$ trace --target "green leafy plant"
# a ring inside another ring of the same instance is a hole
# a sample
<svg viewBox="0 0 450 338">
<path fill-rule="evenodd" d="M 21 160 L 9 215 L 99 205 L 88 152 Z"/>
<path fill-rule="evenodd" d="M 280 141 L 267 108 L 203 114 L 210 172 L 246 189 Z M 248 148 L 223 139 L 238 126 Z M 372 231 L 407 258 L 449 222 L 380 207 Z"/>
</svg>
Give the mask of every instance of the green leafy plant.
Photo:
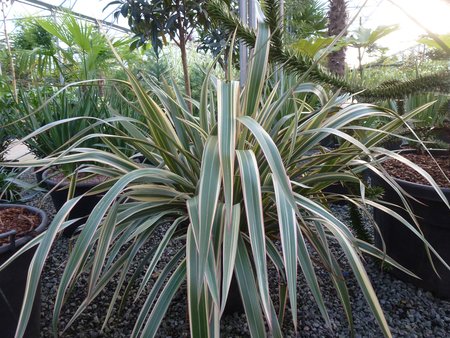
<svg viewBox="0 0 450 338">
<path fill-rule="evenodd" d="M 450 49 L 450 33 L 446 33 L 448 34 L 444 34 L 438 35 L 433 37 L 428 35 L 421 37 L 418 42 L 422 43 L 432 48 L 444 50 L 445 49 L 446 50 Z M 447 58 L 449 58 L 450 57 L 447 53 Z M 436 38 L 440 40 L 436 42 Z"/>
<path fill-rule="evenodd" d="M 19 80 L 19 84 L 23 86 L 24 82 L 31 81 L 36 82 L 40 80 L 49 81 L 50 78 L 58 78 L 55 74 L 58 70 L 60 62 L 58 58 L 57 49 L 53 36 L 34 20 L 31 17 L 22 19 L 16 23 L 15 32 L 12 36 L 14 51 L 17 67 L 17 76 Z M 47 21 L 43 19 L 41 21 Z"/>
<path fill-rule="evenodd" d="M 331 240 L 340 246 L 384 335 L 391 336 L 390 331 L 361 259 L 362 252 L 380 258 L 407 272 L 373 246 L 356 238 L 347 225 L 338 220 L 328 208 L 328 201 L 343 197 L 368 214 L 369 205 L 396 214 L 378 202 L 365 198 L 365 185 L 358 174 L 368 167 L 393 184 L 394 180 L 378 168 L 379 156 L 401 157 L 376 146 L 405 122 L 391 111 L 362 103 L 346 105 L 350 97 L 336 93 L 330 98 L 322 87 L 309 83 L 296 84 L 283 90 L 271 85 L 268 59 L 270 31 L 266 25 L 260 24 L 253 58 L 249 67 L 246 86 L 241 90 L 239 82 L 231 80 L 229 73 L 224 80 L 212 80 L 208 72 L 199 99 L 192 103 L 199 108 L 199 117 L 194 117 L 187 107 L 187 103 L 176 87 L 164 90 L 154 83 L 148 83 L 157 100 L 153 100 L 132 73 L 128 70 L 128 84 L 135 96 L 133 104 L 142 116 L 143 121 L 117 116 L 103 120 L 105 124 L 116 127 L 114 132 L 101 138 L 122 138 L 155 165 L 146 166 L 135 163 L 117 149 L 111 152 L 73 145 L 62 155 L 22 164 L 26 166 L 47 164 L 89 163 L 83 171 L 105 175 L 108 179 L 93 190 L 105 193 L 87 220 L 69 256 L 56 296 L 53 315 L 53 331 L 58 333 L 58 317 L 78 278 L 86 272 L 89 276 L 86 297 L 67 325 L 71 325 L 108 284 L 114 276 L 118 276 L 115 292 L 104 320 L 103 328 L 107 325 L 120 298 L 119 311 L 123 310 L 131 286 L 141 276 L 139 288 L 134 297 L 146 297 L 136 321 L 131 337 L 154 337 L 176 292 L 186 282 L 191 337 L 220 336 L 220 319 L 225 307 L 233 274 L 237 279 L 251 335 L 255 337 L 266 337 L 266 323 L 272 337 L 282 337 L 283 314 L 286 306 L 290 305 L 293 325 L 297 330 L 297 275 L 302 272 L 327 326 L 331 324 L 310 254 L 311 249 L 329 275 L 353 332 L 350 296 L 337 258 L 330 248 Z M 45 261 L 57 234 L 70 223 L 63 221 L 80 198 L 73 198 L 61 208 L 46 232 L 35 239 L 16 255 L 34 245 L 39 245 L 31 268 L 17 336 L 22 338 Z M 287 299 L 276 313 L 268 280 L 269 259 L 280 273 L 281 299 Z M 360 186 L 357 195 L 347 197 L 325 194 L 322 189 L 336 182 L 352 182 Z M 138 269 L 131 268 L 139 252 L 159 227 L 165 230 L 162 240 L 137 262 Z M 162 256 L 173 241 L 182 241 L 182 245 L 155 278 L 154 272 Z M 390 120 L 378 129 L 360 128 L 360 121 L 374 115 L 384 116 Z M 330 134 L 343 139 L 340 147 L 331 151 L 321 148 L 320 141 Z M 312 108 L 300 98 L 306 93 L 317 96 L 320 106 Z M 411 224 L 402 218 L 403 223 L 423 239 Z M 407 114 L 404 119 L 413 118 L 419 109 Z M 87 135 L 79 139 L 80 143 L 96 135 Z M 145 291 L 153 280 L 149 294 Z"/>
<path fill-rule="evenodd" d="M 448 95 L 428 94 L 415 94 L 407 97 L 403 100 L 389 101 L 387 104 L 391 109 L 401 115 L 405 115 L 405 112 L 410 111 L 427 104 L 427 108 L 423 109 L 415 118 L 408 123 L 410 127 L 406 126 L 397 132 L 404 138 L 403 143 L 397 138 L 399 148 L 401 142 L 403 145 L 423 150 L 423 144 L 417 141 L 415 135 L 419 136 L 420 139 L 426 143 L 429 148 L 445 149 L 449 148 L 450 137 L 448 135 L 449 126 L 447 122 L 450 116 L 448 111 L 450 99 Z M 381 123 L 383 122 L 374 120 L 375 124 L 373 126 L 375 127 L 376 123 Z M 395 137 L 390 137 L 391 142 Z"/>
<path fill-rule="evenodd" d="M 390 34 L 398 29 L 398 25 L 392 25 L 390 26 L 379 26 L 374 29 L 366 28 L 360 26 L 357 30 L 353 31 L 351 36 L 348 40 L 348 44 L 352 47 L 357 48 L 358 52 L 358 62 L 359 66 L 358 68 L 361 80 L 363 80 L 364 76 L 364 71 L 362 62 L 364 57 L 366 53 L 370 55 L 376 52 L 383 52 L 384 48 L 380 47 L 377 43 L 378 40 Z"/>
<path fill-rule="evenodd" d="M 10 86 L 5 79 L 0 77 L 0 106 L 1 104 L 0 113 L 0 161 L 5 161 L 4 156 L 10 143 L 12 139 L 13 134 L 11 132 L 11 128 L 8 127 L 13 120 L 14 110 L 17 106 L 14 96 Z"/>
<path fill-rule="evenodd" d="M 314 58 L 318 52 L 326 48 L 332 43 L 334 39 L 330 37 L 326 38 L 322 37 L 318 37 L 314 39 L 301 39 L 292 44 L 292 48 L 301 55 L 305 55 L 309 57 Z"/>
<path fill-rule="evenodd" d="M 7 150 L 8 146 L 10 142 L 10 135 L 5 131 L 7 131 L 6 128 L 2 127 L 1 127 L 0 134 L 0 161 L 4 161 L 4 155 Z M 2 120 L 0 120 L 0 126 L 4 126 L 3 125 L 2 123 L 5 123 L 2 118 Z"/>
<path fill-rule="evenodd" d="M 21 195 L 22 190 L 19 185 L 15 184 L 15 174 L 11 172 L 8 172 L 0 167 L 0 200 L 2 200 L 10 202 L 14 202 L 20 200 L 22 196 Z"/>
<path fill-rule="evenodd" d="M 150 1 L 144 0 L 132 1 L 116 0 L 109 3 L 107 7 L 111 5 L 120 5 L 115 13 L 115 17 L 122 15 L 128 19 L 128 23 L 132 31 L 139 39 L 135 39 L 131 46 L 132 50 L 150 41 L 153 48 L 156 54 L 161 50 L 166 43 L 167 37 L 176 44 L 181 53 L 181 59 L 183 70 L 186 96 L 191 97 L 191 89 L 187 57 L 187 45 L 190 40 L 194 38 L 196 30 L 200 28 L 206 29 L 209 24 L 208 17 L 204 8 L 205 4 L 205 0 L 198 1 L 186 0 L 182 1 L 178 0 L 162 0 Z"/>
<path fill-rule="evenodd" d="M 414 109 L 421 106 L 427 102 L 434 102 L 434 104 L 429 107 L 422 112 L 417 117 L 414 122 L 415 127 L 420 128 L 425 128 L 440 127 L 444 125 L 445 120 L 450 120 L 449 103 L 450 105 L 450 95 L 423 94 L 409 95 L 404 101 L 404 109 L 407 111 Z"/>
<path fill-rule="evenodd" d="M 15 37 L 18 39 L 15 52 L 19 74 L 23 75 L 26 81 L 30 76 L 34 83 L 47 85 L 68 82 L 105 78 L 113 68 L 108 61 L 114 59 L 108 45 L 107 38 L 100 33 L 97 27 L 85 21 L 77 19 L 69 13 L 57 16 L 54 20 L 39 18 L 29 18 L 26 32 L 32 27 L 32 31 L 24 37 L 20 35 Z M 121 49 L 129 44 L 129 39 L 114 39 L 115 47 Z M 26 36 L 31 34 L 34 40 L 38 38 L 33 35 L 39 34 L 45 36 L 44 40 L 40 40 L 28 42 Z M 45 40 L 49 37 L 59 42 L 50 44 Z M 41 44 L 35 46 L 36 42 Z"/>
<path fill-rule="evenodd" d="M 285 25 L 287 42 L 294 42 L 300 39 L 305 39 L 313 37 L 324 37 L 326 34 L 327 22 L 327 18 L 325 10 L 325 4 L 317 0 L 287 0 L 285 3 L 285 7 L 284 11 L 285 15 Z"/>
<path fill-rule="evenodd" d="M 110 116 L 104 99 L 100 97 L 99 90 L 96 86 L 67 88 L 54 93 L 51 88 L 38 88 L 33 92 L 20 92 L 20 103 L 15 109 L 15 121 L 9 123 L 9 129 L 14 136 L 26 145 L 35 156 L 42 158 L 61 152 L 85 135 L 89 126 L 94 125 L 97 120 Z M 79 146 L 94 147 L 100 143 L 100 138 L 94 137 L 84 141 Z M 65 173 L 71 173 L 75 165 L 66 165 Z"/>
<path fill-rule="evenodd" d="M 377 86 L 382 86 L 399 84 L 403 81 L 414 79 L 418 79 L 424 76 L 427 76 L 437 72 L 442 72 L 447 70 L 447 62 L 440 60 L 434 60 L 425 52 L 416 48 L 412 48 L 399 55 L 389 56 L 383 56 L 372 62 L 364 65 L 364 74 L 363 85 L 369 88 Z M 354 81 L 360 81 L 356 71 L 351 72 Z M 396 98 L 401 99 L 404 95 L 399 94 Z M 416 95 L 421 93 L 419 91 L 409 95 Z M 445 94 L 445 89 L 440 93 Z M 424 90 L 422 94 L 427 94 Z M 345 75 L 349 78 L 349 74 Z"/>
<path fill-rule="evenodd" d="M 37 48 L 43 47 L 49 50 L 55 48 L 55 45 L 51 35 L 43 28 L 39 25 L 32 21 L 31 18 L 26 18 L 21 20 L 16 24 L 16 28 L 15 32 L 12 37 L 12 39 L 14 42 L 14 48 L 19 49 L 27 50 L 31 50 Z"/>
</svg>

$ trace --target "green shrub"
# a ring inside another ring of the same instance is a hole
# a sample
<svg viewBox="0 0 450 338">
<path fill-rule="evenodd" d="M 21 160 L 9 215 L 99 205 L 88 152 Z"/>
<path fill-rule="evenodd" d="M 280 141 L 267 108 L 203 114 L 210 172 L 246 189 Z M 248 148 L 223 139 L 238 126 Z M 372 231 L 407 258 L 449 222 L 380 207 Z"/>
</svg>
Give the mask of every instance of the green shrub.
<svg viewBox="0 0 450 338">
<path fill-rule="evenodd" d="M 268 260 L 272 262 L 280 274 L 281 298 L 289 300 L 293 325 L 297 328 L 297 278 L 300 268 L 327 326 L 330 321 L 312 261 L 312 251 L 331 279 L 352 330 L 351 300 L 338 259 L 330 248 L 330 242 L 338 243 L 383 333 L 390 337 L 390 331 L 361 259 L 362 252 L 377 257 L 405 271 L 381 251 L 354 236 L 347 225 L 338 220 L 327 207 L 331 197 L 322 191 L 335 182 L 353 183 L 359 186 L 358 192 L 347 199 L 365 213 L 370 206 L 386 210 L 382 204 L 365 196 L 365 183 L 358 175 L 367 168 L 377 172 L 392 184 L 393 178 L 377 170 L 379 156 L 399 157 L 378 146 L 389 133 L 394 133 L 404 123 L 391 111 L 367 104 L 347 104 L 350 96 L 335 94 L 331 97 L 318 85 L 307 83 L 282 88 L 270 86 L 268 28 L 260 23 L 254 57 L 249 69 L 246 86 L 241 90 L 239 83 L 230 79 L 211 81 L 209 74 L 205 79 L 199 101 L 192 104 L 198 107 L 199 117 L 193 116 L 177 87 L 165 90 L 150 82 L 151 92 L 158 97 L 158 103 L 149 95 L 132 73 L 128 71 L 129 85 L 135 96 L 132 103 L 143 120 L 117 116 L 105 119 L 104 123 L 116 129 L 114 134 L 146 157 L 153 165 L 147 166 L 136 163 L 119 151 L 108 152 L 92 148 L 69 147 L 66 154 L 41 160 L 34 164 L 97 163 L 87 165 L 83 171 L 104 174 L 109 179 L 93 190 L 105 193 L 87 220 L 68 258 L 54 304 L 53 329 L 58 333 L 58 319 L 64 303 L 81 275 L 89 274 L 86 297 L 68 325 L 72 323 L 101 292 L 115 275 L 120 277 L 103 326 L 108 324 L 120 296 L 122 311 L 131 286 L 140 278 L 139 291 L 132 297 L 145 297 L 145 302 L 136 320 L 132 336 L 154 337 L 168 307 L 182 284 L 186 282 L 191 337 L 220 336 L 220 317 L 225 306 L 233 273 L 237 279 L 251 335 L 264 338 L 267 324 L 272 336 L 282 337 L 284 305 L 276 313 L 268 283 Z M 38 245 L 27 286 L 27 292 L 17 336 L 22 336 L 44 264 L 57 233 L 69 224 L 63 221 L 79 198 L 73 198 L 62 207 L 44 235 L 35 240 Z M 136 263 L 137 255 L 159 227 L 165 230 L 162 240 Z M 156 277 L 155 269 L 162 256 L 173 241 L 183 242 Z M 379 128 L 360 130 L 361 122 L 374 115 L 386 117 L 389 121 Z M 330 151 L 320 146 L 320 141 L 331 134 L 342 139 L 340 147 Z M 320 107 L 312 110 L 301 97 L 305 93 L 317 96 Z M 413 118 L 421 109 L 405 114 L 405 119 Z M 151 283 L 150 294 L 145 292 Z M 79 140 L 88 140 L 90 134 Z M 405 226 L 414 227 L 403 220 Z"/>
</svg>

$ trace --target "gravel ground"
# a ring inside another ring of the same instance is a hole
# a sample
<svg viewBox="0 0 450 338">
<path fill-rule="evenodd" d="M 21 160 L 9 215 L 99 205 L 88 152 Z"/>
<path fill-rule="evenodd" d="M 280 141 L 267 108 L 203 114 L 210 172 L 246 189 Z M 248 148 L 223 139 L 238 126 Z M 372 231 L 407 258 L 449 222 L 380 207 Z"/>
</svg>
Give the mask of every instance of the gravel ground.
<svg viewBox="0 0 450 338">
<path fill-rule="evenodd" d="M 450 337 L 450 303 L 435 298 L 429 293 L 393 278 L 388 274 L 382 272 L 377 264 L 368 258 L 365 265 L 394 336 L 399 337 Z M 283 329 L 286 337 L 348 337 L 349 333 L 344 314 L 326 271 L 317 265 L 316 270 L 331 320 L 332 329 L 326 328 L 312 296 L 307 287 L 303 276 L 299 273 L 298 292 L 298 331 L 296 335 L 291 322 L 291 315 L 288 309 Z M 109 305 L 109 300 L 115 289 L 112 284 L 86 310 L 72 326 L 64 332 L 60 332 L 60 337 L 129 337 L 137 314 L 144 301 L 143 297 L 135 302 L 131 299 L 127 301 L 124 313 L 119 315 L 115 312 L 103 333 L 99 333 Z M 55 292 L 64 267 L 70 244 L 69 240 L 61 237 L 56 242 L 50 253 L 42 278 L 42 330 L 41 337 L 50 337 L 52 332 L 50 326 Z M 381 337 L 382 335 L 344 258 L 338 254 L 339 259 L 345 273 L 350 294 L 357 337 Z M 189 336 L 189 330 L 187 325 L 185 285 L 175 297 L 158 332 L 157 337 L 180 337 Z M 224 318 L 221 323 L 221 333 L 223 337 L 245 337 L 250 335 L 244 315 L 233 314 Z M 60 329 L 64 327 L 85 295 L 86 278 L 80 282 L 64 307 L 60 319 Z M 54 210 L 49 198 L 41 195 L 31 203 L 43 207 L 53 216 Z M 333 210 L 338 217 L 344 220 L 348 219 L 348 209 L 344 206 L 334 206 Z M 160 268 L 166 264 L 170 255 L 182 243 L 175 243 L 168 251 L 168 255 L 163 258 Z M 164 232 L 162 227 L 147 248 L 158 243 Z M 272 269 L 270 275 L 271 288 L 277 284 L 277 275 Z"/>
</svg>

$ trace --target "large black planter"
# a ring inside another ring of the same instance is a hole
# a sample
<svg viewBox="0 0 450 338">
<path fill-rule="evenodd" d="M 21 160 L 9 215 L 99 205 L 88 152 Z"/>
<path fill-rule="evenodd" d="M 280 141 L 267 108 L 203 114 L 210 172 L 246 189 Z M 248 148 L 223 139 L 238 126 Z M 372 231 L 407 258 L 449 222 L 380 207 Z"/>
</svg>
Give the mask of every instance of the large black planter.
<svg viewBox="0 0 450 338">
<path fill-rule="evenodd" d="M 0 272 L 0 337 L 5 338 L 10 338 L 14 337 L 23 301 L 28 271 L 35 249 L 31 249 L 20 256 L 7 267 Z M 26 331 L 25 336 L 30 338 L 39 337 L 40 331 L 41 300 L 40 299 L 40 284 L 39 286 L 34 301 L 33 307 Z M 11 232 L 4 234 L 0 234 L 1 237 L 9 237 L 11 242 L 0 246 L 0 266 L 5 262 L 20 248 L 33 238 L 30 235 L 16 240 L 11 237 Z M 38 227 L 34 231 L 36 235 L 44 231 L 47 224 L 47 217 L 44 211 L 39 209 L 23 205 L 7 204 L 0 204 L 0 209 L 15 207 L 24 208 L 40 216 L 41 221 Z"/>
<path fill-rule="evenodd" d="M 243 314 L 245 311 L 242 299 L 239 288 L 239 285 L 235 275 L 233 274 L 226 303 L 224 310 L 223 315 L 228 316 L 233 315 L 233 313 Z"/>
<path fill-rule="evenodd" d="M 434 257 L 433 261 L 441 279 L 436 275 L 428 258 L 423 242 L 402 224 L 390 215 L 374 208 L 374 218 L 380 228 L 381 233 L 385 242 L 387 254 L 422 279 L 416 279 L 394 268 L 390 272 L 400 279 L 432 292 L 435 296 L 445 299 L 450 299 L 450 271 L 439 261 Z M 450 264 L 450 211 L 434 189 L 430 186 L 408 182 L 396 179 L 397 183 L 409 194 L 423 204 L 407 199 L 410 204 L 425 237 L 444 260 Z M 383 187 L 385 191 L 383 200 L 401 206 L 403 205 L 397 194 L 384 181 L 372 175 L 372 184 Z M 396 212 L 413 224 L 407 212 L 400 208 L 393 208 Z M 375 243 L 378 248 L 382 249 L 382 243 L 379 234 L 375 232 Z M 450 199 L 450 189 L 445 188 L 441 190 L 449 201 Z"/>
<path fill-rule="evenodd" d="M 344 195 L 348 196 L 351 195 L 349 189 L 340 182 L 336 182 L 323 189 L 323 192 L 329 194 Z M 346 205 L 349 203 L 344 199 L 337 199 L 332 202 L 333 204 L 340 205 Z"/>
<path fill-rule="evenodd" d="M 39 186 L 43 186 L 43 170 L 42 172 L 41 168 L 35 168 L 34 172 L 36 179 L 36 181 Z M 45 186 L 44 187 L 45 189 Z"/>
<path fill-rule="evenodd" d="M 342 182 L 335 182 L 323 189 L 323 192 L 328 194 L 343 195 L 350 197 L 350 196 L 354 196 L 359 194 L 359 185 L 352 184 L 347 182 L 345 186 Z M 343 198 L 332 201 L 333 204 L 340 205 L 350 205 L 352 204 Z M 363 181 L 367 182 L 369 174 L 367 170 L 363 170 L 359 175 Z"/>
<path fill-rule="evenodd" d="M 69 214 L 69 219 L 82 218 L 64 230 L 63 235 L 67 237 L 71 237 L 80 225 L 84 224 L 86 215 L 87 217 L 102 197 L 102 195 L 88 195 L 80 199 Z M 56 210 L 60 210 L 67 200 L 68 196 L 68 188 L 66 183 L 60 183 L 51 178 L 49 169 L 45 170 L 43 173 L 43 183 L 50 192 L 50 195 Z M 79 196 L 87 192 L 91 189 L 96 186 L 96 183 L 84 182 L 78 182 L 75 189 L 74 197 Z"/>
</svg>

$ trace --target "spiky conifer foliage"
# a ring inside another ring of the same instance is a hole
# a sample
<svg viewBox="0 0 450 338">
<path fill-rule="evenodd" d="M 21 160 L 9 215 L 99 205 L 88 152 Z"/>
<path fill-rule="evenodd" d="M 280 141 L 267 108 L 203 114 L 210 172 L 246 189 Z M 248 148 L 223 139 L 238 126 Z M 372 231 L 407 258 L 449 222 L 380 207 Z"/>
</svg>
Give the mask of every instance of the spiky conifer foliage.
<svg viewBox="0 0 450 338">
<path fill-rule="evenodd" d="M 342 77 L 334 75 L 320 65 L 316 65 L 312 59 L 305 55 L 300 55 L 287 46 L 283 46 L 281 37 L 282 33 L 280 29 L 274 29 L 274 25 L 278 26 L 280 22 L 279 11 L 275 10 L 279 6 L 277 1 L 267 2 L 263 4 L 264 14 L 272 32 L 271 41 L 272 46 L 269 57 L 270 61 L 283 66 L 286 71 L 302 75 L 307 72 L 310 79 L 322 82 L 350 93 L 360 93 L 357 95 L 367 101 L 402 98 L 408 95 L 421 92 L 437 92 L 448 93 L 450 90 L 450 71 L 445 71 L 404 81 L 389 82 L 372 88 L 368 88 L 360 84 L 351 83 Z M 209 0 L 207 4 L 208 12 L 210 16 L 216 23 L 232 32 L 236 31 L 237 38 L 243 41 L 248 45 L 253 47 L 256 40 L 255 32 L 247 26 L 242 24 L 239 18 L 229 10 L 226 4 L 221 0 Z"/>
</svg>

